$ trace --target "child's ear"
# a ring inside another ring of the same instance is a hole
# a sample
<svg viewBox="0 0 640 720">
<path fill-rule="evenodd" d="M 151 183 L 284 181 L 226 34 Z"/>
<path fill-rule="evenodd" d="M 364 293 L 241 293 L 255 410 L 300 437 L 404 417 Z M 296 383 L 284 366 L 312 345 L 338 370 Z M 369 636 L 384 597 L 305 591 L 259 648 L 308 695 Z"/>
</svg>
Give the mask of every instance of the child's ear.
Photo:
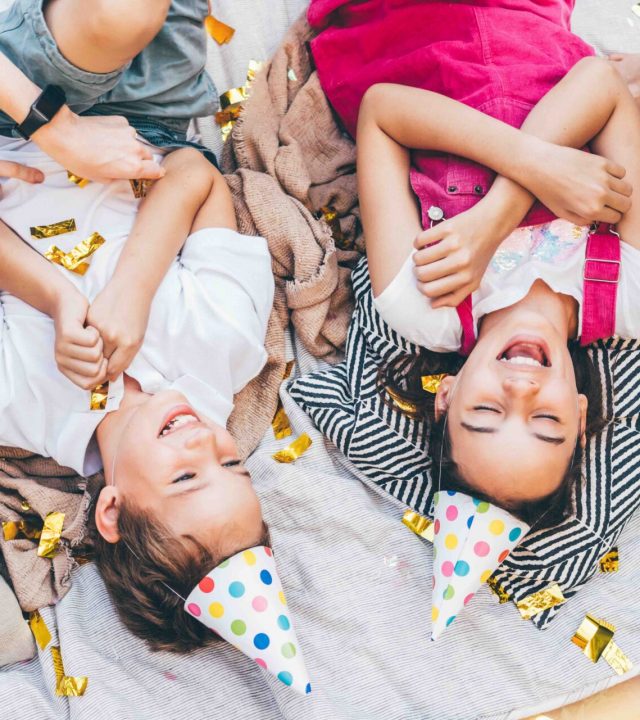
<svg viewBox="0 0 640 720">
<path fill-rule="evenodd" d="M 443 414 L 447 412 L 450 402 L 451 394 L 456 381 L 456 375 L 447 375 L 441 382 L 436 395 L 434 407 L 435 417 L 436 421 L 439 421 Z"/>
<path fill-rule="evenodd" d="M 119 507 L 120 499 L 118 489 L 112 485 L 107 485 L 101 491 L 96 504 L 95 516 L 96 526 L 101 536 L 109 543 L 117 543 L 120 539 L 120 535 L 118 529 Z"/>
<path fill-rule="evenodd" d="M 588 408 L 588 398 L 583 394 L 579 394 L 578 397 L 579 423 L 579 440 L 581 448 L 584 449 L 586 445 L 587 438 L 586 437 L 587 412 Z"/>
</svg>

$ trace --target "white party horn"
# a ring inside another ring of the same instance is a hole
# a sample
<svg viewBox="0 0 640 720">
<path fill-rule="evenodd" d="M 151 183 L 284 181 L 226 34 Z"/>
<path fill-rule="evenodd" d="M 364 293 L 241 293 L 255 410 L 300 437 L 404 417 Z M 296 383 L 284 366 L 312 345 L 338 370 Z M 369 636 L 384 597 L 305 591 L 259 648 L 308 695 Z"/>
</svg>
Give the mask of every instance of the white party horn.
<svg viewBox="0 0 640 720">
<path fill-rule="evenodd" d="M 432 598 L 432 640 L 436 640 L 448 626 L 452 624 L 460 610 L 467 605 L 480 586 L 488 580 L 493 573 L 525 536 L 530 526 L 503 509 L 489 502 L 479 500 L 463 493 L 452 491 L 439 491 L 434 497 L 433 591 Z"/>
<path fill-rule="evenodd" d="M 224 561 L 205 576 L 187 597 L 184 608 L 187 612 L 225 639 L 267 671 L 301 694 L 311 693 L 310 681 L 288 609 L 271 549 L 265 546 L 258 546 L 239 553 Z"/>
</svg>

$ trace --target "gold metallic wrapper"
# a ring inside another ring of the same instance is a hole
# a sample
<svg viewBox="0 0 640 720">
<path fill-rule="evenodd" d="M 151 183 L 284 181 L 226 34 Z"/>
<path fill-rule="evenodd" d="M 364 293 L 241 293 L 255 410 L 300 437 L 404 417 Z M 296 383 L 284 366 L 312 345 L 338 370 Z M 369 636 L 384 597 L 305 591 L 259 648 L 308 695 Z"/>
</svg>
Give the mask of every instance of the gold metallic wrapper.
<svg viewBox="0 0 640 720">
<path fill-rule="evenodd" d="M 129 181 L 135 198 L 140 199 L 146 197 L 148 191 L 150 187 L 154 184 L 154 180 L 140 179 L 133 179 Z"/>
<path fill-rule="evenodd" d="M 332 206 L 323 206 L 317 214 L 316 212 L 316 217 L 324 219 L 331 231 L 332 237 L 337 248 L 344 250 L 349 250 L 353 249 L 353 243 L 347 239 L 342 230 L 336 209 Z"/>
<path fill-rule="evenodd" d="M 544 611 L 565 602 L 565 599 L 561 589 L 558 584 L 553 584 L 542 590 L 532 594 L 515 603 L 523 619 L 527 620 Z"/>
<path fill-rule="evenodd" d="M 30 511 L 31 507 L 27 500 L 23 500 L 21 503 L 21 510 L 26 513 Z"/>
<path fill-rule="evenodd" d="M 230 89 L 224 93 L 219 97 L 221 109 L 226 110 L 243 102 L 248 96 L 247 85 Z"/>
<path fill-rule="evenodd" d="M 395 406 L 397 407 L 405 413 L 411 416 L 416 416 L 418 413 L 418 406 L 411 402 L 407 401 L 402 398 L 390 387 L 386 387 L 385 389 L 388 394 L 391 398 Z"/>
<path fill-rule="evenodd" d="M 272 456 L 274 460 L 280 463 L 292 463 L 307 451 L 312 444 L 312 441 L 308 434 L 304 433 L 285 448 Z"/>
<path fill-rule="evenodd" d="M 599 562 L 599 566 L 600 572 L 609 573 L 618 572 L 619 568 L 619 556 L 618 547 L 612 549 L 601 558 Z"/>
<path fill-rule="evenodd" d="M 95 231 L 90 237 L 80 242 L 70 251 L 66 253 L 53 244 L 44 254 L 47 259 L 77 274 L 84 275 L 90 266 L 83 261 L 92 255 L 99 247 L 105 243 L 105 238 Z"/>
<path fill-rule="evenodd" d="M 242 103 L 249 97 L 250 86 L 259 70 L 263 67 L 264 63 L 255 60 L 251 60 L 248 67 L 247 76 L 247 81 L 243 86 L 230 89 L 219 96 L 220 106 L 221 110 L 215 114 L 216 123 L 220 126 L 223 141 L 227 140 L 242 109 Z"/>
<path fill-rule="evenodd" d="M 36 540 L 40 539 L 43 527 L 43 523 L 40 519 L 24 520 L 16 521 L 6 521 L 2 522 L 3 534 L 4 541 L 18 540 L 23 539 Z"/>
<path fill-rule="evenodd" d="M 28 623 L 36 641 L 40 649 L 44 651 L 51 640 L 51 635 L 46 623 L 37 609 L 30 614 Z"/>
<path fill-rule="evenodd" d="M 619 675 L 623 675 L 633 668 L 633 664 L 612 639 L 606 646 L 602 652 L 602 656 L 614 671 Z"/>
<path fill-rule="evenodd" d="M 426 392 L 433 394 L 436 394 L 439 388 L 442 381 L 447 375 L 446 374 L 427 375 L 421 377 L 422 389 Z"/>
<path fill-rule="evenodd" d="M 211 15 L 210 15 L 205 18 L 204 25 L 209 35 L 220 45 L 228 43 L 233 37 L 235 33 L 235 29 L 227 25 Z"/>
<path fill-rule="evenodd" d="M 56 679 L 56 696 L 76 697 L 84 695 L 88 684 L 88 678 L 79 676 L 77 677 L 66 676 L 65 673 L 60 648 L 52 646 L 51 651 Z"/>
<path fill-rule="evenodd" d="M 37 552 L 38 556 L 51 559 L 57 554 L 58 547 L 63 529 L 65 514 L 60 512 L 52 512 L 46 516 Z"/>
<path fill-rule="evenodd" d="M 611 642 L 615 631 L 615 627 L 606 621 L 597 619 L 588 613 L 585 618 L 572 638 L 572 642 L 582 649 L 583 653 L 594 663 L 598 661 L 607 645 Z"/>
<path fill-rule="evenodd" d="M 53 224 L 40 226 L 32 226 L 30 229 L 31 236 L 35 239 L 47 239 L 60 235 L 76 231 L 76 223 L 75 219 L 68 219 Z"/>
<path fill-rule="evenodd" d="M 276 439 L 280 440 L 291 435 L 292 431 L 289 419 L 280 400 L 279 400 L 275 415 L 272 421 L 272 425 L 274 436 Z"/>
<path fill-rule="evenodd" d="M 91 181 L 76 175 L 70 172 L 67 172 L 69 181 L 77 185 L 81 188 L 86 187 Z"/>
<path fill-rule="evenodd" d="M 406 510 L 402 518 L 402 523 L 417 535 L 431 542 L 434 542 L 434 525 L 432 520 L 419 514 L 412 510 Z"/>
<path fill-rule="evenodd" d="M 92 390 L 90 394 L 90 411 L 96 411 L 105 410 L 107 405 L 109 388 L 109 382 L 104 382 Z"/>
<path fill-rule="evenodd" d="M 291 375 L 294 367 L 295 365 L 295 360 L 291 360 L 286 363 L 285 369 L 283 375 L 283 381 L 288 379 Z"/>
<path fill-rule="evenodd" d="M 494 577 L 490 577 L 487 583 L 489 587 L 498 598 L 499 600 L 499 604 L 503 604 L 509 602 L 510 597 Z"/>
</svg>

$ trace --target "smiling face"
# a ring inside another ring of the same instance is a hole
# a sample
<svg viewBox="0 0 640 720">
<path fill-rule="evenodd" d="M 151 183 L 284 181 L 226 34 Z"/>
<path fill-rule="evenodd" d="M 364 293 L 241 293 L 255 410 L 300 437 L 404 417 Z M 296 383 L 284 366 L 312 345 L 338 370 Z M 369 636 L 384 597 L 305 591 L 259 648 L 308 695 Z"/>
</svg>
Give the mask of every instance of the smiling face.
<svg viewBox="0 0 640 720">
<path fill-rule="evenodd" d="M 108 484 L 101 493 L 96 510 L 96 523 L 101 534 L 110 542 L 118 542 L 117 522 L 118 504 L 124 499 L 131 505 L 147 512 L 178 536 L 191 535 L 222 557 L 259 543 L 264 533 L 261 509 L 249 475 L 240 462 L 235 442 L 225 428 L 196 413 L 181 394 L 173 391 L 165 391 L 152 396 L 140 392 L 127 393 L 118 411 L 109 414 L 98 428 L 98 438 Z"/>
<path fill-rule="evenodd" d="M 447 412 L 448 433 L 452 446 L 452 456 L 469 485 L 505 506 L 540 499 L 551 494 L 559 487 L 571 461 L 577 441 L 584 441 L 587 399 L 577 392 L 574 370 L 565 335 L 541 314 L 526 312 L 499 313 L 488 326 L 458 376 L 445 378 L 436 399 L 436 415 Z"/>
</svg>

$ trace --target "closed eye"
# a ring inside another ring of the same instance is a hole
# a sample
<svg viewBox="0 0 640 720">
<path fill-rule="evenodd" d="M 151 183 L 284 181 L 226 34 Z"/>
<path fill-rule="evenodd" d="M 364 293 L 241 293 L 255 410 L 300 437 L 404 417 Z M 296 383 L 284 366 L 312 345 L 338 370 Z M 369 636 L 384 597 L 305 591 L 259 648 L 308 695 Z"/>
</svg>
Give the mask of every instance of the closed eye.
<svg viewBox="0 0 640 720">
<path fill-rule="evenodd" d="M 544 419 L 548 419 L 558 423 L 560 423 L 560 419 L 557 416 L 548 414 L 540 414 L 542 415 L 538 415 L 534 416 L 534 419 L 538 419 L 540 418 Z"/>
<path fill-rule="evenodd" d="M 498 414 L 500 414 L 500 410 L 496 408 L 488 406 L 480 405 L 479 406 L 475 406 L 474 405 L 473 410 L 480 410 L 489 411 Z"/>
<path fill-rule="evenodd" d="M 192 479 L 196 477 L 196 473 L 186 473 L 176 478 L 172 481 L 173 484 L 183 482 Z"/>
</svg>

